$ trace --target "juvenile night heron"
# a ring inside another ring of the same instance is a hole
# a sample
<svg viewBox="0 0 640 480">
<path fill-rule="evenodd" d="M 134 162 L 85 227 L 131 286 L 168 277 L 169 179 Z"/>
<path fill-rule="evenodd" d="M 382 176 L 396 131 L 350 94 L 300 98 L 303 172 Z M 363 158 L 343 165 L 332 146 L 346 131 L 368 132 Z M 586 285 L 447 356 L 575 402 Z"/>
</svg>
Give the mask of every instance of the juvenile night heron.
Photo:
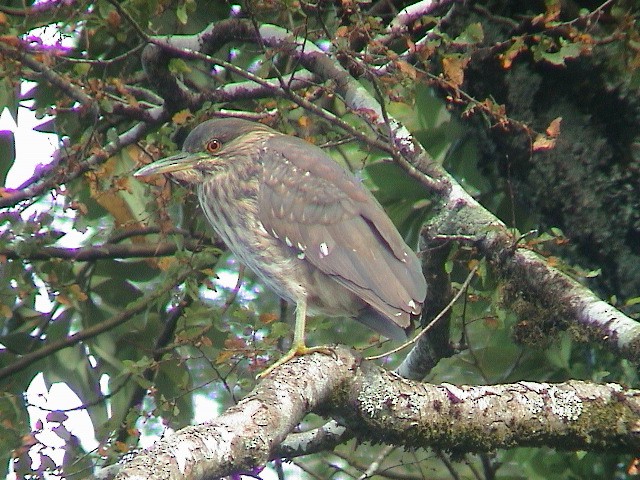
<svg viewBox="0 0 640 480">
<path fill-rule="evenodd" d="M 196 188 L 200 205 L 210 223 L 231 251 L 269 287 L 281 297 L 296 304 L 296 321 L 292 349 L 276 365 L 283 363 L 294 356 L 316 351 L 305 346 L 304 331 L 307 312 L 335 316 L 352 317 L 388 338 L 405 339 L 413 316 L 420 314 L 426 294 L 426 284 L 417 257 L 407 245 L 380 205 L 355 177 L 337 164 L 319 148 L 298 138 L 282 134 L 264 125 L 240 119 L 225 118 L 204 121 L 187 136 L 182 153 L 155 162 L 137 171 L 136 177 L 165 173 Z"/>
</svg>

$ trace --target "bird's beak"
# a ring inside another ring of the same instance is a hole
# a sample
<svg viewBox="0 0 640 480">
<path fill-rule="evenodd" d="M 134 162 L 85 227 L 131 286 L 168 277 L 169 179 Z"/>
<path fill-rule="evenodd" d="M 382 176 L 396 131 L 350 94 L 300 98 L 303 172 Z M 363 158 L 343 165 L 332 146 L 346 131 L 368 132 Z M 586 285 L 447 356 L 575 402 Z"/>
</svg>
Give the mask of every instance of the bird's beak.
<svg viewBox="0 0 640 480">
<path fill-rule="evenodd" d="M 197 163 L 209 157 L 207 154 L 201 153 L 193 153 L 183 152 L 178 154 L 156 161 L 138 170 L 134 174 L 135 177 L 139 177 L 160 174 L 179 172 L 187 170 L 192 170 Z"/>
</svg>

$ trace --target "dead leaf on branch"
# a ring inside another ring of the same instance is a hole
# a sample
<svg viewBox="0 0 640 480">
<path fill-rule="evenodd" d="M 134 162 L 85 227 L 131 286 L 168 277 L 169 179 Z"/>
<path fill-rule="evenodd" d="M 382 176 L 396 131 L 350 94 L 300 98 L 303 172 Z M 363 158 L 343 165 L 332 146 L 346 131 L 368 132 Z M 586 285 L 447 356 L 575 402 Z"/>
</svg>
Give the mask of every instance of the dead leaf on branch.
<svg viewBox="0 0 640 480">
<path fill-rule="evenodd" d="M 532 148 L 534 152 L 545 151 L 550 150 L 554 148 L 558 137 L 560 133 L 560 128 L 562 117 L 558 117 L 550 122 L 549 126 L 545 129 L 545 134 L 538 134 L 536 138 L 533 143 Z"/>
<path fill-rule="evenodd" d="M 546 130 L 546 133 L 549 137 L 556 138 L 559 136 L 560 132 L 560 125 L 562 121 L 562 117 L 558 117 L 553 120 L 550 123 Z"/>
<path fill-rule="evenodd" d="M 464 72 L 471 59 L 468 57 L 451 55 L 443 58 L 442 61 L 443 72 L 446 78 L 456 87 L 461 86 L 464 81 Z"/>
</svg>

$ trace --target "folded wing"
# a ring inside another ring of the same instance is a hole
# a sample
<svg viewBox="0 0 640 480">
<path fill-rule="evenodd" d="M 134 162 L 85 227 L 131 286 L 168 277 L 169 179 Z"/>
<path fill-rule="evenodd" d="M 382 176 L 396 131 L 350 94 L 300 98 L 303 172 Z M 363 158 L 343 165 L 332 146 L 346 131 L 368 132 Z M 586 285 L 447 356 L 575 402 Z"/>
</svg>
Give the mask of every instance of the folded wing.
<svg viewBox="0 0 640 480">
<path fill-rule="evenodd" d="M 305 258 L 317 268 L 360 297 L 384 317 L 404 329 L 410 326 L 412 314 L 420 313 L 426 294 L 426 284 L 416 255 L 406 244 L 378 202 L 354 176 L 344 170 L 320 149 L 294 137 L 276 136 L 268 140 L 266 147 L 269 154 L 263 159 L 264 177 L 260 187 L 259 216 L 266 230 Z M 378 330 L 389 330 L 368 325 Z"/>
</svg>

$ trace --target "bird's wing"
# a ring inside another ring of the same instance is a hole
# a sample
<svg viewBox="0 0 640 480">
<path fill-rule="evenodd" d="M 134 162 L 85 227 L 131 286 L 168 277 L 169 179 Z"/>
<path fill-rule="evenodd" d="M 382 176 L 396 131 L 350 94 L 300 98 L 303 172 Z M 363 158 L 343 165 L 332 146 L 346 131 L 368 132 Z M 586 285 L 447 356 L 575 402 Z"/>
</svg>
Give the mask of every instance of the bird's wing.
<svg viewBox="0 0 640 480">
<path fill-rule="evenodd" d="M 320 149 L 297 138 L 282 135 L 269 138 L 262 156 L 264 176 L 260 189 L 259 216 L 267 232 L 278 238 L 298 254 L 302 254 L 313 265 L 359 296 L 382 314 L 405 329 L 410 325 L 410 315 L 419 313 L 426 294 L 426 284 L 417 258 L 404 241 L 379 204 L 357 179 L 340 167 Z"/>
</svg>

